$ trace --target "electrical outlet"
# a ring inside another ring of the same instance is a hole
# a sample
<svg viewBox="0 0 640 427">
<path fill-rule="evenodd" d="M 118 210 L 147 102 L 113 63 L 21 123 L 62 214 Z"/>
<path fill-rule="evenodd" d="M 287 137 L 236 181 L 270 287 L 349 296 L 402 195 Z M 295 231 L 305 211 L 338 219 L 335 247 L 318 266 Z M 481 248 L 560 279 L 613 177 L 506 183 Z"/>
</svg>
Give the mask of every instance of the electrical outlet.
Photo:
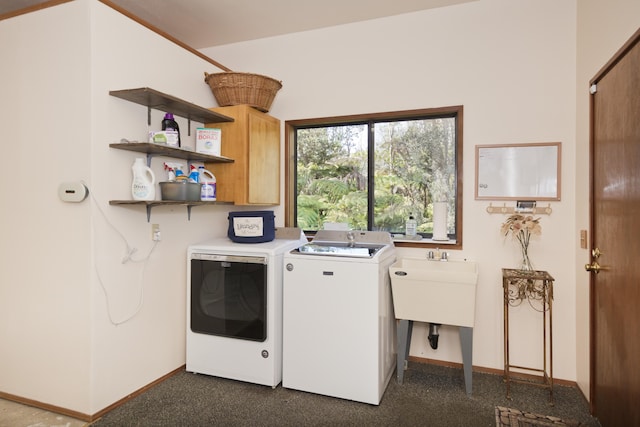
<svg viewBox="0 0 640 427">
<path fill-rule="evenodd" d="M 155 241 L 160 241 L 161 239 L 160 228 L 159 224 L 152 224 L 152 240 Z"/>
</svg>

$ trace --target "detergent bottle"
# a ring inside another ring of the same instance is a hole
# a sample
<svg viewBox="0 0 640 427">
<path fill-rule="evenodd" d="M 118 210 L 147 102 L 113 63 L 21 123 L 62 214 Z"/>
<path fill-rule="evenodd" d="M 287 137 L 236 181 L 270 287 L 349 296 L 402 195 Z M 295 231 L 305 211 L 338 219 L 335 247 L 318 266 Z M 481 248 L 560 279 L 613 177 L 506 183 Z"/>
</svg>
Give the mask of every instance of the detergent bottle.
<svg viewBox="0 0 640 427">
<path fill-rule="evenodd" d="M 133 176 L 132 183 L 132 196 L 134 200 L 150 201 L 155 199 L 155 176 L 152 170 L 146 166 L 144 158 L 136 158 L 136 159 L 132 167 Z"/>
<path fill-rule="evenodd" d="M 162 121 L 161 126 L 163 131 L 173 131 L 177 133 L 177 146 L 181 148 L 181 143 L 179 127 L 177 123 L 174 118 L 174 115 L 171 113 L 166 113 Z"/>
<path fill-rule="evenodd" d="M 216 179 L 212 172 L 204 168 L 204 166 L 200 166 L 199 168 L 201 188 L 201 201 L 215 201 L 216 199 L 217 188 L 216 187 Z"/>
</svg>

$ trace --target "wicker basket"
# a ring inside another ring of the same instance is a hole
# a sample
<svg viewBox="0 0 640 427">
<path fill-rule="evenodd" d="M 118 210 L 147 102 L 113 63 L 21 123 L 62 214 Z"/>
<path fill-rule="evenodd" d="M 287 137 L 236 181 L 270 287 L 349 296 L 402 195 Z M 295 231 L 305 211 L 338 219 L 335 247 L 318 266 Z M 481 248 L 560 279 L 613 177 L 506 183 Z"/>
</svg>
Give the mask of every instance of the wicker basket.
<svg viewBox="0 0 640 427">
<path fill-rule="evenodd" d="M 282 86 L 281 82 L 266 76 L 250 73 L 228 72 L 209 74 L 205 72 L 205 81 L 210 87 L 216 100 L 220 106 L 228 106 L 244 104 L 250 105 L 264 112 L 268 112 L 277 92 Z"/>
</svg>

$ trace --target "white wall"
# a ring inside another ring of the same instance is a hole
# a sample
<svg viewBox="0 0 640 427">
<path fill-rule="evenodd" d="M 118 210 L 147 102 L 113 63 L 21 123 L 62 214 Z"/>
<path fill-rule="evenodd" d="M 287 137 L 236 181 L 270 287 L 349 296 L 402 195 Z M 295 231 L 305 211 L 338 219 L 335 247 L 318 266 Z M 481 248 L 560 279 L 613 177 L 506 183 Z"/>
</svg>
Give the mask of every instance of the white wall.
<svg viewBox="0 0 640 427">
<path fill-rule="evenodd" d="M 6 200 L 2 205 L 0 222 L 2 255 L 0 274 L 0 391 L 89 415 L 93 414 L 185 363 L 186 245 L 226 233 L 226 214 L 233 206 L 194 207 L 189 222 L 185 207 L 159 207 L 152 210 L 151 222 L 161 224 L 162 240 L 146 263 L 121 263 L 126 252 L 124 240 L 137 249 L 134 259 L 142 259 L 152 247 L 151 233 L 144 208 L 109 206 L 110 199 L 130 199 L 131 168 L 136 154 L 107 147 L 121 138 L 145 140 L 147 128 L 147 108 L 108 95 L 109 90 L 150 87 L 205 107 L 217 106 L 209 88 L 204 82 L 204 71 L 217 72 L 217 68 L 94 0 L 78 0 L 0 22 L 0 38 L 14 43 L 2 43 L 0 114 L 7 123 L 4 140 L 5 180 L 0 184 Z M 93 197 L 79 204 L 62 203 L 56 195 L 59 182 L 85 180 Z M 131 320 L 116 327 L 110 322 L 107 309 L 116 323 L 136 313 L 142 286 L 144 290 L 142 308 Z M 187 120 L 179 119 L 184 145 L 194 147 L 194 134 L 187 136 Z M 152 165 L 157 177 L 163 181 L 162 158 L 153 158 Z M 162 113 L 154 110 L 151 128 L 159 130 Z"/>
<path fill-rule="evenodd" d="M 0 265 L 0 391 L 91 415 L 184 363 L 186 245 L 225 233 L 227 206 L 194 208 L 189 222 L 184 208 L 155 208 L 150 222 L 160 224 L 163 238 L 147 264 L 120 264 L 125 251 L 120 232 L 141 257 L 151 249 L 150 230 L 143 207 L 110 207 L 107 200 L 129 198 L 130 168 L 136 155 L 107 147 L 121 138 L 145 139 L 147 109 L 107 95 L 109 90 L 149 86 L 203 106 L 216 106 L 202 74 L 218 70 L 94 0 L 79 0 L 0 22 L 0 39 L 14 42 L 1 44 L 0 116 L 10 125 L 4 128 L 4 179 L 0 185 L 6 200 L 0 208 Z M 475 144 L 556 141 L 563 142 L 563 201 L 552 204 L 553 215 L 542 217 L 543 236 L 530 247 L 535 267 L 550 271 L 556 278 L 554 329 L 555 377 L 575 381 L 588 391 L 588 297 L 585 291 L 588 280 L 581 271 L 589 253 L 578 248 L 578 230 L 588 228 L 586 186 L 588 174 L 586 155 L 588 120 L 586 83 L 638 26 L 639 4 L 634 0 L 597 1 L 484 1 L 350 25 L 202 50 L 205 54 L 236 70 L 264 73 L 284 81 L 270 113 L 282 120 L 464 104 L 465 108 L 464 149 L 464 250 L 452 254 L 481 262 L 474 358 L 474 365 L 502 369 L 502 317 L 500 267 L 517 265 L 517 250 L 504 242 L 497 232 L 503 217 L 485 213 L 486 203 L 473 200 Z M 425 328 L 415 328 L 411 355 L 461 362 L 457 333 L 443 326 L 440 348 L 435 352 L 427 346 Z M 59 182 L 85 180 L 94 198 L 79 204 L 65 204 L 56 197 Z M 526 339 L 512 355 L 523 363 L 537 363 L 538 336 Z M 108 320 L 106 299 L 97 272 L 109 296 L 109 311 L 117 322 L 133 314 L 144 286 L 142 310 L 130 321 L 116 327 Z M 534 334 L 539 318 L 525 310 L 518 328 Z M 399 253 L 423 256 L 425 251 L 405 249 Z M 153 168 L 161 178 L 161 159 L 154 159 Z M 194 138 L 185 137 L 186 121 L 179 120 L 187 146 Z M 152 126 L 158 126 L 162 114 L 155 111 Z"/>
<path fill-rule="evenodd" d="M 451 256 L 477 260 L 480 265 L 474 345 L 474 365 L 498 369 L 503 367 L 501 268 L 518 266 L 518 252 L 510 242 L 504 242 L 498 230 L 505 217 L 486 213 L 487 202 L 474 200 L 474 150 L 476 145 L 527 142 L 562 141 L 562 201 L 552 203 L 553 215 L 542 217 L 543 235 L 530 246 L 534 267 L 549 271 L 556 279 L 554 307 L 554 376 L 567 380 L 576 380 L 575 305 L 575 201 L 572 195 L 575 184 L 575 103 L 576 5 L 574 1 L 534 1 L 484 0 L 471 3 L 325 29 L 205 49 L 201 51 L 233 70 L 261 73 L 283 80 L 283 87 L 275 99 L 271 113 L 282 120 L 297 119 L 457 105 L 464 104 L 464 248 Z M 526 309 L 513 311 L 522 321 L 513 323 L 516 344 L 512 348 L 512 361 L 528 366 L 541 365 L 541 319 L 538 313 Z M 461 362 L 457 330 L 443 326 L 438 351 L 428 347 L 426 326 L 415 328 L 410 354 L 420 357 Z M 426 250 L 401 249 L 399 254 L 425 256 Z"/>
<path fill-rule="evenodd" d="M 576 107 L 577 113 L 576 132 L 577 136 L 576 165 L 576 189 L 575 189 L 577 229 L 589 230 L 589 96 L 588 92 L 589 82 L 609 60 L 640 27 L 640 3 L 636 0 L 582 0 L 578 2 L 577 51 Z M 588 395 L 590 374 L 589 369 L 589 274 L 584 271 L 584 264 L 591 262 L 589 250 L 577 249 L 576 275 L 577 279 L 576 303 L 577 309 L 577 357 L 578 383 L 583 392 Z"/>
<path fill-rule="evenodd" d="M 1 250 L 0 288 L 0 391 L 75 409 L 88 409 L 90 372 L 90 262 L 90 203 L 66 204 L 59 201 L 57 191 L 59 182 L 89 178 L 91 145 L 90 89 L 88 23 L 83 17 L 83 6 L 75 3 L 0 21 L 1 56 L 0 115 L 6 123 L 3 139 L 4 178 L 0 186 L 4 200 L 0 209 Z"/>
</svg>

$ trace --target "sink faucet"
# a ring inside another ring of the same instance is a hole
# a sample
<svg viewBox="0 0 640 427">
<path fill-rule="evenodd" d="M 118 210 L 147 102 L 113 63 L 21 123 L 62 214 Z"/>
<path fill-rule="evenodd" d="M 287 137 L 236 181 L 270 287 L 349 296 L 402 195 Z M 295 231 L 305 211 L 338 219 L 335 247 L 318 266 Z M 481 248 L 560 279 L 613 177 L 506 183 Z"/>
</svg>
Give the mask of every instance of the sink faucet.
<svg viewBox="0 0 640 427">
<path fill-rule="evenodd" d="M 353 231 L 349 231 L 347 234 L 348 244 L 349 247 L 354 247 L 355 245 L 355 235 Z"/>
<path fill-rule="evenodd" d="M 448 261 L 448 254 L 445 250 L 441 252 L 439 248 L 436 248 L 436 252 L 432 251 L 432 250 L 428 252 L 427 257 L 428 260 L 444 261 Z"/>
</svg>

